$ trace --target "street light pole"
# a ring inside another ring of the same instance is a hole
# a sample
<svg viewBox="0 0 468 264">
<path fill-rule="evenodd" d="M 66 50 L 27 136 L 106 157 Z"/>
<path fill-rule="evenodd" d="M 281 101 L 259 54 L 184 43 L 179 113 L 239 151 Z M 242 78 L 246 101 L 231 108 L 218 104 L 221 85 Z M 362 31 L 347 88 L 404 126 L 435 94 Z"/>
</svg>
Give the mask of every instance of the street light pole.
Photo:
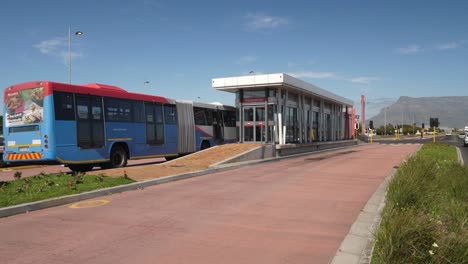
<svg viewBox="0 0 468 264">
<path fill-rule="evenodd" d="M 387 111 L 387 107 L 385 107 L 384 110 L 384 120 L 385 118 L 384 124 L 385 122 L 384 127 L 384 135 L 387 135 L 386 127 L 387 125 L 387 120 L 386 115 Z"/>
<path fill-rule="evenodd" d="M 71 29 L 69 26 L 68 33 L 68 82 L 71 83 L 71 65 L 72 61 L 71 46 Z M 80 31 L 77 31 L 73 34 L 77 35 L 81 35 L 84 33 Z"/>
<path fill-rule="evenodd" d="M 147 84 L 150 90 L 151 88 L 151 86 L 149 81 L 145 81 L 144 84 L 145 88 Z"/>
<path fill-rule="evenodd" d="M 68 64 L 68 82 L 71 83 L 71 30 L 69 26 L 68 33 Z"/>
</svg>

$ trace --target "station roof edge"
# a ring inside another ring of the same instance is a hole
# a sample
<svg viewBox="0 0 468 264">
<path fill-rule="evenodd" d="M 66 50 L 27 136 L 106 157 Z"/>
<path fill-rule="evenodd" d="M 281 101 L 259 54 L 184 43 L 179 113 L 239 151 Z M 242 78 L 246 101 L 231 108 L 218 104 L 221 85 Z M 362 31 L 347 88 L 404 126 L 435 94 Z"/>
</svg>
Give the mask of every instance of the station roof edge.
<svg viewBox="0 0 468 264">
<path fill-rule="evenodd" d="M 285 73 L 277 73 L 273 74 L 251 75 L 244 76 L 221 78 L 212 78 L 212 88 L 222 91 L 234 92 L 240 89 L 245 89 L 258 87 L 275 86 L 284 86 L 319 97 L 341 104 L 349 106 L 355 106 L 353 101 L 323 89 L 299 79 L 291 76 Z"/>
</svg>

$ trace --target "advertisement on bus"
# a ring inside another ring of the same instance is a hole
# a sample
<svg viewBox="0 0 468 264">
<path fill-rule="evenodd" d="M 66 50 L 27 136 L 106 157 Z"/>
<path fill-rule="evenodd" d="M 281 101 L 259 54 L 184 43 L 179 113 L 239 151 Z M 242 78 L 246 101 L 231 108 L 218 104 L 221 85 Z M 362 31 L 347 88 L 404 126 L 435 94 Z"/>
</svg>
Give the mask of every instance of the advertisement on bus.
<svg viewBox="0 0 468 264">
<path fill-rule="evenodd" d="M 43 118 L 43 110 L 44 88 L 40 87 L 41 88 L 26 89 L 26 90 L 11 92 L 6 92 L 5 96 L 6 112 L 5 114 L 6 126 L 22 125 L 26 124 L 37 123 L 41 122 Z"/>
</svg>

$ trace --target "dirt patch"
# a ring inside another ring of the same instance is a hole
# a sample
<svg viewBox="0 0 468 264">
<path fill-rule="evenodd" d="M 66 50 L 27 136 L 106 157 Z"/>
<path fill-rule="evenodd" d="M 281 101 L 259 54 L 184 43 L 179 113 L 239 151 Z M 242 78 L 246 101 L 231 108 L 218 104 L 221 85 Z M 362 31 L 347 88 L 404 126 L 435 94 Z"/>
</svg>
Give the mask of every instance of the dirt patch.
<svg viewBox="0 0 468 264">
<path fill-rule="evenodd" d="M 247 143 L 239 143 L 237 144 L 227 144 L 210 148 L 206 150 L 195 153 L 170 161 L 160 164 L 155 164 L 122 168 L 116 169 L 102 170 L 89 172 L 89 174 L 97 174 L 102 173 L 107 176 L 111 176 L 115 177 L 122 176 L 126 173 L 132 179 L 139 181 L 162 177 L 172 175 L 197 171 L 206 170 L 211 165 L 219 162 L 257 147 L 261 144 Z"/>
</svg>

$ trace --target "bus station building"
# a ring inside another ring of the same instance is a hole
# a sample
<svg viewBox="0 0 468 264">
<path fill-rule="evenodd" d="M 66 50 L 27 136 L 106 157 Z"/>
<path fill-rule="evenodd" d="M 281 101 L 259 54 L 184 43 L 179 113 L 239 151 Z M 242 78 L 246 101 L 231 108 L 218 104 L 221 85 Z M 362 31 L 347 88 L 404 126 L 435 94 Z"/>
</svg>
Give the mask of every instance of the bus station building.
<svg viewBox="0 0 468 264">
<path fill-rule="evenodd" d="M 236 93 L 235 105 L 238 112 L 236 124 L 238 129 L 239 142 L 251 142 L 281 144 L 302 144 L 349 140 L 354 138 L 354 114 L 353 101 L 325 90 L 284 73 L 277 73 L 212 79 L 212 87 L 217 90 Z"/>
</svg>

